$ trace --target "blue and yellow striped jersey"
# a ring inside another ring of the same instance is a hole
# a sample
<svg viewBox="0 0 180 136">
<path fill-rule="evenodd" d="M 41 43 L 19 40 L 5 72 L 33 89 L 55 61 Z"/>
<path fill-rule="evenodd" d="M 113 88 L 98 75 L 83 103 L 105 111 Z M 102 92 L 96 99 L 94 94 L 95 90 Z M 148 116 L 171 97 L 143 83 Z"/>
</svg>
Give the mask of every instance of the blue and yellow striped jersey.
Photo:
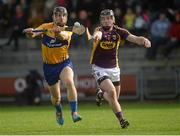
<svg viewBox="0 0 180 136">
<path fill-rule="evenodd" d="M 68 40 L 61 40 L 60 35 L 59 37 L 55 36 L 55 33 L 51 31 L 46 31 L 48 32 L 44 32 L 41 36 L 42 38 L 42 54 L 43 62 L 47 64 L 55 64 L 60 63 L 65 60 L 69 58 L 68 48 L 69 48 L 72 32 L 68 31 L 63 31 L 66 32 L 68 34 L 69 38 Z M 50 23 L 45 23 L 36 28 L 37 29 L 51 29 L 56 25 L 52 22 Z"/>
</svg>

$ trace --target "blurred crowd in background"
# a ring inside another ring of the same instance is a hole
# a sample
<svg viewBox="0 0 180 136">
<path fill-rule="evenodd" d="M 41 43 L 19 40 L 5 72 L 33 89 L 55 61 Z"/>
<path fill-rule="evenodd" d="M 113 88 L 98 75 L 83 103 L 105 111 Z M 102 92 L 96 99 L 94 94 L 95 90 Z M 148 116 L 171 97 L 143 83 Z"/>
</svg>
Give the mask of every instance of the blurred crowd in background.
<svg viewBox="0 0 180 136">
<path fill-rule="evenodd" d="M 50 22 L 52 19 L 52 11 L 55 6 L 65 6 L 68 11 L 68 25 L 73 25 L 75 21 L 78 21 L 85 26 L 89 28 L 91 34 L 94 28 L 99 24 L 99 15 L 101 10 L 106 8 L 113 9 L 115 16 L 117 26 L 123 27 L 127 29 L 134 34 L 138 35 L 142 35 L 146 36 L 150 38 L 152 43 L 152 48 L 148 49 L 146 56 L 149 59 L 155 59 L 156 57 L 158 47 L 162 45 L 166 45 L 163 51 L 163 55 L 167 57 L 173 49 L 180 45 L 179 41 L 180 37 L 180 0 L 0 0 L 0 38 L 6 38 L 8 39 L 6 43 L 0 43 L 6 45 L 10 45 L 13 40 L 14 42 L 14 51 L 18 51 L 19 37 L 24 36 L 22 33 L 22 30 L 27 27 L 32 27 L 34 28 L 45 22 Z M 72 41 L 74 40 L 75 47 L 82 46 L 87 43 L 85 35 L 80 38 L 75 34 L 72 37 Z"/>
</svg>

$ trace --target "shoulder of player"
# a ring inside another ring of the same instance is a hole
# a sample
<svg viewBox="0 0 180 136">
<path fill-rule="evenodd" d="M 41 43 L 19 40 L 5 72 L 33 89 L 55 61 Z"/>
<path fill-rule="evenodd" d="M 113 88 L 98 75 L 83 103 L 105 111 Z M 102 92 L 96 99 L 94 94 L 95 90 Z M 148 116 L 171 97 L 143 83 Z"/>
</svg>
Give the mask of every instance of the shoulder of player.
<svg viewBox="0 0 180 136">
<path fill-rule="evenodd" d="M 119 27 L 120 26 L 114 25 L 114 29 L 119 33 L 128 33 L 129 34 L 130 33 L 127 29 Z"/>
<path fill-rule="evenodd" d="M 41 26 L 45 28 L 49 28 L 53 27 L 54 23 L 53 25 L 53 22 L 48 22 L 50 23 L 43 23 Z"/>
<path fill-rule="evenodd" d="M 120 27 L 116 25 L 112 26 L 114 27 L 114 29 L 121 31 L 129 31 L 124 28 Z"/>
</svg>

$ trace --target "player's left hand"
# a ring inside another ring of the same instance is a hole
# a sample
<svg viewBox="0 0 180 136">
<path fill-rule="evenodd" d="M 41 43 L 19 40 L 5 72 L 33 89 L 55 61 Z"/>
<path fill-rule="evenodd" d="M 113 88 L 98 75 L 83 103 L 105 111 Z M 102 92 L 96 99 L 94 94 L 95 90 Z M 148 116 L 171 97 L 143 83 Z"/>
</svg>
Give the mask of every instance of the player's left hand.
<svg viewBox="0 0 180 136">
<path fill-rule="evenodd" d="M 96 31 L 93 35 L 93 39 L 96 41 L 100 41 L 102 38 L 102 32 L 100 31 Z"/>
<path fill-rule="evenodd" d="M 82 35 L 85 31 L 86 30 L 85 27 L 78 22 L 75 22 L 73 27 L 72 32 L 78 34 L 78 35 Z"/>
<path fill-rule="evenodd" d="M 144 47 L 149 48 L 151 47 L 151 42 L 147 39 L 145 37 L 143 43 Z"/>
</svg>

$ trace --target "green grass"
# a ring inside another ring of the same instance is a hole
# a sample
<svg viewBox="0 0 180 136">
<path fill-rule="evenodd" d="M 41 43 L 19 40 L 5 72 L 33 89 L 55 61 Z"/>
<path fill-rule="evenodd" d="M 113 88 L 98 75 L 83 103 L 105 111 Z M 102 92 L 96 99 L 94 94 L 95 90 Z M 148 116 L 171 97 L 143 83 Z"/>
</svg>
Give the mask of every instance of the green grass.
<svg viewBox="0 0 180 136">
<path fill-rule="evenodd" d="M 70 114 L 69 106 L 67 104 L 63 104 L 63 109 L 64 113 L 65 123 L 63 126 L 58 126 L 55 121 L 54 108 L 49 105 L 45 106 L 45 105 L 37 107 L 33 106 L 28 107 L 24 106 L 0 106 L 0 135 L 14 134 L 18 135 L 22 134 L 41 135 L 51 135 L 49 134 L 58 135 L 105 135 L 103 134 L 110 135 L 134 135 L 147 134 L 152 135 L 156 134 L 167 135 L 180 135 L 180 103 L 176 102 L 147 102 L 143 103 L 137 102 L 123 102 L 122 107 L 124 110 L 124 116 L 128 119 L 130 123 L 130 127 L 127 129 L 121 129 L 118 122 L 107 104 L 105 104 L 99 108 L 93 103 L 79 103 L 79 111 L 83 118 L 82 122 L 74 123 L 73 124 Z"/>
</svg>

